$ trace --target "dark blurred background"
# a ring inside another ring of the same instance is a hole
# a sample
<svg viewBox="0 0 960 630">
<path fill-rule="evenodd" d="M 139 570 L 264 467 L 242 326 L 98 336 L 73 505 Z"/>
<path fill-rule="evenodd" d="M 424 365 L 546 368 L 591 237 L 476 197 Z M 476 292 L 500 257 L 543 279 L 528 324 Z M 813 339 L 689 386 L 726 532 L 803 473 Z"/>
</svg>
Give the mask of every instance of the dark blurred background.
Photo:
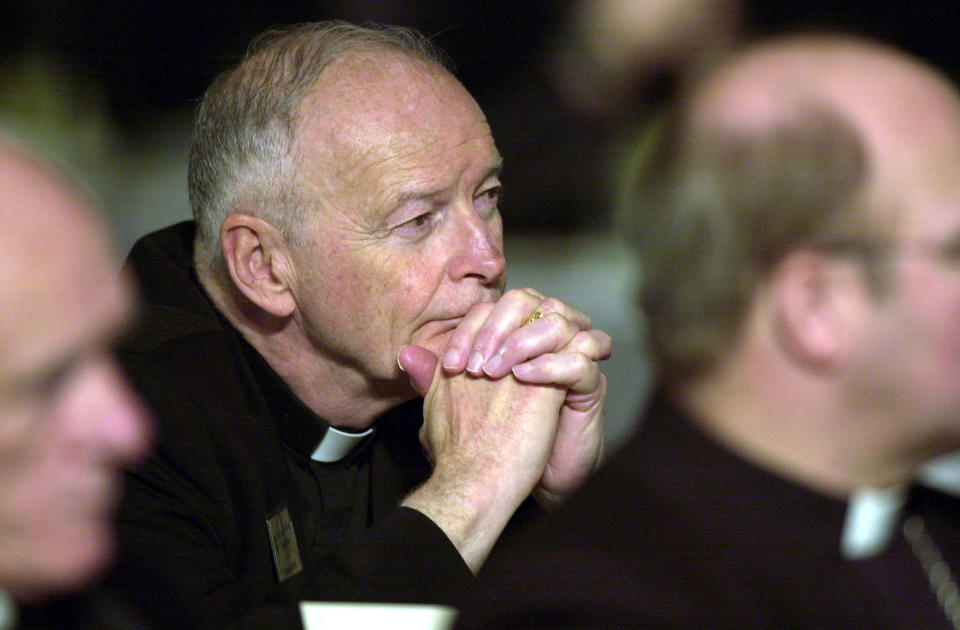
<svg viewBox="0 0 960 630">
<path fill-rule="evenodd" d="M 511 195 L 535 194 L 538 203 L 522 202 L 523 210 L 505 215 L 512 228 L 576 228 L 596 220 L 598 214 L 580 212 L 584 208 L 595 208 L 596 182 L 587 180 L 595 171 L 587 167 L 577 182 L 567 177 L 568 165 L 596 164 L 597 125 L 567 119 L 558 100 L 547 88 L 539 62 L 562 12 L 563 2 L 546 0 L 519 2 L 432 2 L 409 0 L 401 2 L 289 0 L 262 2 L 167 0 L 162 2 L 37 0 L 5 3 L 0 10 L 0 22 L 6 27 L 0 54 L 44 60 L 59 79 L 85 83 L 82 107 L 96 106 L 107 119 L 113 139 L 123 151 L 139 152 L 163 120 L 188 112 L 216 73 L 237 60 L 250 40 L 261 31 L 275 24 L 333 18 L 410 25 L 432 37 L 453 59 L 458 75 L 489 114 L 502 152 L 508 156 Z M 520 185 L 530 168 L 547 174 L 534 185 Z M 30 71 L 7 67 L 7 73 Z"/>
<path fill-rule="evenodd" d="M 87 0 L 13 0 L 0 5 L 3 104 L 8 111 L 17 106 L 9 90 L 26 90 L 31 81 L 52 83 L 45 94 L 29 98 L 19 106 L 42 108 L 42 98 L 73 98 L 73 106 L 62 102 L 63 129 L 97 118 L 110 145 L 102 150 L 135 154 L 148 149 L 168 120 L 187 120 L 196 99 L 217 72 L 237 60 L 252 36 L 274 24 L 330 18 L 411 25 L 432 37 L 453 59 L 459 76 L 487 113 L 508 166 L 505 174 L 509 201 L 504 217 L 509 231 L 572 231 L 610 228 L 604 169 L 613 157 L 611 146 L 622 122 L 669 92 L 676 79 L 701 58 L 752 35 L 800 27 L 822 27 L 862 32 L 891 41 L 928 59 L 956 77 L 958 73 L 956 34 L 960 4 L 952 0 L 900 2 L 809 0 L 662 0 L 598 1 L 528 0 L 524 2 L 492 0 L 471 2 L 300 0 L 261 2 L 166 0 L 162 2 Z M 657 22 L 668 6 L 692 28 L 687 33 Z M 611 31 L 631 27 L 636 22 L 636 44 L 610 51 L 624 34 Z M 679 41 L 670 51 L 653 27 Z M 618 10 L 620 24 L 602 24 L 614 20 Z"/>
<path fill-rule="evenodd" d="M 596 325 L 612 333 L 615 351 L 605 368 L 609 380 L 608 417 L 610 442 L 616 444 L 629 430 L 634 409 L 644 397 L 647 378 L 633 296 L 636 271 L 622 243 L 616 239 L 611 203 L 612 179 L 625 144 L 650 112 L 669 105 L 680 88 L 744 41 L 758 35 L 803 28 L 856 32 L 891 42 L 935 64 L 954 79 L 960 78 L 957 38 L 960 4 L 955 0 L 898 2 L 847 0 L 551 0 L 454 2 L 346 0 L 205 1 L 7 0 L 0 4 L 0 124 L 24 135 L 76 172 L 104 201 L 123 253 L 140 234 L 190 216 L 186 192 L 186 159 L 193 106 L 215 74 L 238 59 L 252 36 L 275 24 L 335 18 L 416 26 L 450 55 L 459 76 L 487 114 L 506 164 L 504 216 L 511 286 L 534 285 L 590 312 Z"/>
</svg>

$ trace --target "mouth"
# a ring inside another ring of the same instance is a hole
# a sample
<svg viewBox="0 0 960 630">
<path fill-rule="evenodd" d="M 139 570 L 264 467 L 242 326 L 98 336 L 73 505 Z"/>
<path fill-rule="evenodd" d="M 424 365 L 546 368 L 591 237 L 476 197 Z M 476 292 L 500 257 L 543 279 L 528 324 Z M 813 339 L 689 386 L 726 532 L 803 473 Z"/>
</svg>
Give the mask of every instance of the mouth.
<svg viewBox="0 0 960 630">
<path fill-rule="evenodd" d="M 465 315 L 460 315 L 453 317 L 431 320 L 428 324 L 435 328 L 438 333 L 448 332 L 454 330 L 464 319 Z"/>
<path fill-rule="evenodd" d="M 444 337 L 457 328 L 464 320 L 468 312 L 477 304 L 483 302 L 495 302 L 499 295 L 491 291 L 478 296 L 472 299 L 452 301 L 435 316 L 423 323 L 413 336 L 412 344 L 422 345 L 439 337 Z M 445 337 L 441 342 L 446 343 Z"/>
<path fill-rule="evenodd" d="M 446 342 L 448 337 L 457 327 L 463 321 L 464 316 L 445 318 L 431 320 L 425 323 L 415 332 L 410 343 L 427 347 L 435 345 L 439 340 L 443 346 Z"/>
<path fill-rule="evenodd" d="M 115 512 L 122 496 L 122 486 L 120 480 L 111 472 L 89 477 L 84 485 L 75 487 L 71 495 L 74 508 L 79 512 L 86 513 L 90 518 L 109 519 Z"/>
</svg>

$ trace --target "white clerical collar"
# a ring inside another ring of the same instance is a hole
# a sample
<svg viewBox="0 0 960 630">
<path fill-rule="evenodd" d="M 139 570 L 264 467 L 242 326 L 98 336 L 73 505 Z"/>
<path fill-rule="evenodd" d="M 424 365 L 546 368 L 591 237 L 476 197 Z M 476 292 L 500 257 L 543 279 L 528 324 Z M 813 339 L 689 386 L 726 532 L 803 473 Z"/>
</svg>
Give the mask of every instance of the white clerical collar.
<svg viewBox="0 0 960 630">
<path fill-rule="evenodd" d="M 18 618 L 17 606 L 12 597 L 6 590 L 0 587 L 0 630 L 14 630 L 17 624 Z"/>
<path fill-rule="evenodd" d="M 849 499 L 841 540 L 841 550 L 846 558 L 856 560 L 869 558 L 885 550 L 898 526 L 901 512 L 907 497 L 906 485 L 900 484 L 884 488 L 863 488 L 854 492 Z"/>
<path fill-rule="evenodd" d="M 925 486 L 955 496 L 960 496 L 960 452 L 954 452 L 939 457 L 924 464 L 920 469 L 918 477 L 920 482 Z"/>
<path fill-rule="evenodd" d="M 882 489 L 867 488 L 856 491 L 849 500 L 841 543 L 844 556 L 851 559 L 867 558 L 882 552 L 887 546 L 899 523 L 899 518 L 907 496 L 906 484 Z M 945 455 L 924 464 L 919 470 L 918 482 L 925 486 L 960 497 L 960 452 Z"/>
<path fill-rule="evenodd" d="M 324 463 L 332 463 L 342 460 L 368 436 L 374 432 L 373 426 L 361 433 L 350 433 L 329 427 L 318 445 L 311 455 L 311 459 Z"/>
</svg>

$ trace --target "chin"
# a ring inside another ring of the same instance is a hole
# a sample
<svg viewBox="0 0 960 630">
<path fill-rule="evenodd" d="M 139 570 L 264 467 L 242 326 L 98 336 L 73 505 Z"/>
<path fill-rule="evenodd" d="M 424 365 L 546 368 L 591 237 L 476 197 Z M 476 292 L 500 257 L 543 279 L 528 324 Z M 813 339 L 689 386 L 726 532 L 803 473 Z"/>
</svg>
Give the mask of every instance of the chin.
<svg viewBox="0 0 960 630">
<path fill-rule="evenodd" d="M 38 552 L 34 560 L 34 570 L 29 584 L 25 584 L 25 592 L 20 594 L 25 601 L 38 601 L 61 595 L 84 588 L 101 576 L 113 563 L 115 552 L 112 537 L 100 535 L 92 536 L 82 536 L 72 535 L 48 543 L 42 553 Z"/>
<path fill-rule="evenodd" d="M 65 568 L 62 575 L 74 583 L 74 587 L 82 586 L 102 574 L 113 562 L 115 555 L 115 542 L 112 535 L 104 534 L 87 537 L 84 551 L 69 555 L 71 561 Z"/>
</svg>

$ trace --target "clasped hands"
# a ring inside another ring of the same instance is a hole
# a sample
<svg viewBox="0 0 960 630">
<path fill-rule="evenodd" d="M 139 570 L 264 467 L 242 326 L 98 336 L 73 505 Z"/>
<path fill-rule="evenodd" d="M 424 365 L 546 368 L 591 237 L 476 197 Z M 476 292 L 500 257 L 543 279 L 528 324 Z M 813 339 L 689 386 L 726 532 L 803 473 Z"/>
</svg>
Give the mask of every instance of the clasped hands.
<svg viewBox="0 0 960 630">
<path fill-rule="evenodd" d="M 589 316 L 559 300 L 547 297 L 532 288 L 509 290 L 498 302 L 475 304 L 451 336 L 440 358 L 418 346 L 406 346 L 398 357 L 413 386 L 425 399 L 421 440 L 435 467 L 433 475 L 457 479 L 481 502 L 499 503 L 499 509 L 511 512 L 532 490 L 541 503 L 553 506 L 573 491 L 600 462 L 603 440 L 603 405 L 607 384 L 597 362 L 610 356 L 611 340 L 605 332 L 592 329 Z M 544 316 L 529 322 L 536 311 Z"/>
</svg>

